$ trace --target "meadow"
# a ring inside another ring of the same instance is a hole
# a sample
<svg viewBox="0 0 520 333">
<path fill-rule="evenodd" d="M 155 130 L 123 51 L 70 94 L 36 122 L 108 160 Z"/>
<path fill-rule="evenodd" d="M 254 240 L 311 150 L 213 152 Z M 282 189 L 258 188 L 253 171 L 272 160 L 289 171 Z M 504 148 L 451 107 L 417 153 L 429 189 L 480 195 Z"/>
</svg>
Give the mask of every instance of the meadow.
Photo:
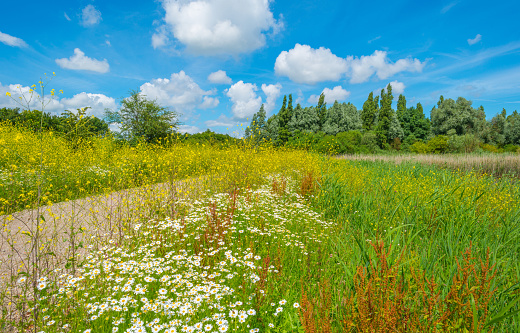
<svg viewBox="0 0 520 333">
<path fill-rule="evenodd" d="M 6 125 L 0 125 L 0 215 L 1 231 L 0 330 L 7 332 L 395 332 L 515 332 L 520 330 L 520 185 L 507 177 L 496 177 L 471 169 L 454 170 L 411 160 L 398 162 L 338 159 L 301 150 L 235 144 L 224 147 L 171 143 L 162 145 L 140 144 L 134 147 L 114 143 L 110 138 L 94 138 L 72 147 L 63 138 L 48 132 L 40 134 Z"/>
</svg>

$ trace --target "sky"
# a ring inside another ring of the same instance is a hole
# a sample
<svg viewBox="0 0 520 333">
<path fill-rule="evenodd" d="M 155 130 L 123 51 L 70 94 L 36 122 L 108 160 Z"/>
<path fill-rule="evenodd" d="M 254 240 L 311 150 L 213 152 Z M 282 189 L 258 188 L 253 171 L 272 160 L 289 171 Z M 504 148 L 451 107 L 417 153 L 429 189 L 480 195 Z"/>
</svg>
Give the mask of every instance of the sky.
<svg viewBox="0 0 520 333">
<path fill-rule="evenodd" d="M 60 1 L 46 2 L 29 0 L 22 3 L 12 1 L 3 3 L 0 13 L 0 107 L 17 107 L 16 101 L 42 78 L 46 85 L 45 97 L 53 88 L 57 94 L 50 100 L 45 100 L 45 111 L 54 114 L 89 106 L 89 114 L 102 118 L 105 109 L 118 110 L 122 99 L 137 91 L 180 115 L 181 132 L 196 133 L 209 129 L 215 132 L 240 135 L 263 103 L 268 115 L 279 112 L 284 95 L 292 94 L 294 102 L 306 106 L 315 105 L 322 91 L 329 106 L 335 101 L 352 103 L 360 110 L 370 91 L 378 93 L 390 83 L 393 89 L 394 109 L 398 94 L 404 94 L 409 106 L 421 102 L 427 117 L 441 96 L 455 99 L 460 96 L 473 101 L 473 107 L 483 106 L 488 120 L 505 108 L 508 114 L 520 108 L 520 29 L 518 25 L 519 1 L 407 1 L 283 0 L 254 0 Z M 35 95 L 29 106 L 40 110 L 36 103 L 39 96 Z"/>
</svg>

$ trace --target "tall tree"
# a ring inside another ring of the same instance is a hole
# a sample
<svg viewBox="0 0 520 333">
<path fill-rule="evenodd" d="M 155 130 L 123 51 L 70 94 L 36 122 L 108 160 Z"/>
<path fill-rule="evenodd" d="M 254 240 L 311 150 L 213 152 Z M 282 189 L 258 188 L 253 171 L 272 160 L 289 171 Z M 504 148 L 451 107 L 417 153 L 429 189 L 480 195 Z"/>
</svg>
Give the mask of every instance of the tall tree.
<svg viewBox="0 0 520 333">
<path fill-rule="evenodd" d="M 288 123 L 289 123 L 291 115 L 289 113 L 289 109 L 287 106 L 287 96 L 284 96 L 282 108 L 280 110 L 278 114 L 278 118 L 279 122 L 278 121 L 279 131 L 278 135 L 280 143 L 284 143 L 288 141 L 289 135 Z M 292 114 L 292 95 L 289 95 L 289 101 L 290 111 Z"/>
<path fill-rule="evenodd" d="M 433 135 L 446 135 L 450 130 L 454 129 L 457 135 L 472 134 L 478 134 L 478 128 L 479 116 L 481 119 L 483 110 L 477 110 L 472 107 L 472 102 L 460 97 L 455 102 L 452 98 L 446 99 L 441 95 L 437 106 L 432 109 L 431 114 L 431 123 Z"/>
<path fill-rule="evenodd" d="M 361 129 L 361 122 L 357 108 L 353 104 L 349 103 L 340 103 L 336 101 L 335 102 L 332 107 L 328 109 L 326 121 L 323 127 L 325 134 L 331 135 L 335 135 L 341 132 L 346 132 L 352 130 L 357 130 Z"/>
<path fill-rule="evenodd" d="M 505 132 L 506 118 L 506 111 L 504 108 L 501 113 L 497 114 L 496 116 L 491 119 L 490 128 L 490 141 L 500 147 L 504 146 L 506 142 Z"/>
<path fill-rule="evenodd" d="M 299 131 L 304 132 L 312 132 L 314 133 L 319 131 L 319 117 L 317 111 L 315 107 L 308 107 L 302 108 L 300 104 L 297 104 L 292 117 L 289 123 L 289 128 L 291 132 Z"/>
<path fill-rule="evenodd" d="M 180 124 L 177 113 L 159 105 L 155 100 L 149 100 L 140 92 L 135 90 L 130 92 L 130 96 L 121 101 L 121 108 L 117 111 L 105 109 L 105 120 L 109 123 L 116 123 L 120 124 L 121 134 L 126 138 L 130 140 L 137 140 L 141 138 L 148 142 L 152 142 L 165 137 L 175 131 Z"/>
<path fill-rule="evenodd" d="M 256 143 L 267 137 L 267 133 L 266 112 L 264 106 L 264 104 L 262 104 L 258 112 L 254 114 L 250 125 L 246 128 L 245 133 L 246 138 L 253 138 Z"/>
<path fill-rule="evenodd" d="M 322 130 L 325 123 L 326 118 L 327 110 L 324 93 L 322 92 L 319 97 L 318 103 L 316 109 L 318 114 L 319 120 L 319 128 L 320 132 Z"/>
<path fill-rule="evenodd" d="M 511 144 L 520 145 L 520 113 L 519 113 L 515 110 L 511 115 L 507 116 L 506 120 L 505 129 L 506 143 Z"/>
<path fill-rule="evenodd" d="M 392 100 L 393 102 L 392 88 L 389 83 L 386 88 L 386 93 L 384 88 L 381 91 L 381 96 L 379 113 L 378 118 L 378 123 L 376 129 L 376 133 L 378 136 L 380 145 L 384 146 L 388 141 L 394 139 L 389 137 L 391 132 L 389 132 L 392 122 L 392 117 L 394 116 L 394 112 L 392 109 Z"/>
<path fill-rule="evenodd" d="M 363 107 L 361 113 L 361 117 L 362 125 L 363 129 L 367 130 L 367 131 L 372 129 L 375 127 L 375 123 L 377 110 L 377 105 L 378 101 L 374 99 L 373 92 L 370 92 L 366 101 L 364 102 Z"/>
</svg>

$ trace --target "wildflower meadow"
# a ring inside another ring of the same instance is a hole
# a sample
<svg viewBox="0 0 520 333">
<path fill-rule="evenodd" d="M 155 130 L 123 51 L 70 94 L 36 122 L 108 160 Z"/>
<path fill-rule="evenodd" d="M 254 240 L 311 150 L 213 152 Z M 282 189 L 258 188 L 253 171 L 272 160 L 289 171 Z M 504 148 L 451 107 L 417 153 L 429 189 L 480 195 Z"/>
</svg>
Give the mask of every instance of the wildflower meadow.
<svg viewBox="0 0 520 333">
<path fill-rule="evenodd" d="M 446 332 L 518 332 L 520 328 L 520 187 L 517 178 L 480 172 L 474 168 L 454 169 L 407 159 L 397 164 L 386 160 L 338 159 L 331 155 L 243 140 L 224 145 L 182 143 L 173 135 L 161 143 L 138 142 L 134 145 L 123 144 L 106 135 L 69 143 L 64 137 L 48 131 L 36 132 L 7 123 L 0 125 L 0 305 L 0 331 L 5 332 L 93 332 Z"/>
</svg>

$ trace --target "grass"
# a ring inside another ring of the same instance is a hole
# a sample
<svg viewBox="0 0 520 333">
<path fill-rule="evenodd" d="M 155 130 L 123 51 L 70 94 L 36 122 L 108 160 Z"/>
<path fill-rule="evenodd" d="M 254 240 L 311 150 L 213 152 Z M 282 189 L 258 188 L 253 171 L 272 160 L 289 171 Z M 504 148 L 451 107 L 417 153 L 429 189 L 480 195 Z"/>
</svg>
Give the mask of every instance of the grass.
<svg viewBox="0 0 520 333">
<path fill-rule="evenodd" d="M 506 153 L 498 154 L 494 153 L 474 154 L 423 154 L 393 155 L 344 155 L 338 156 L 338 158 L 356 161 L 381 161 L 398 163 L 409 162 L 415 162 L 459 171 L 468 172 L 473 171 L 493 176 L 498 178 L 503 177 L 516 178 L 520 177 L 520 154 Z"/>
<path fill-rule="evenodd" d="M 43 138 L 46 150 L 41 177 L 37 177 L 39 165 L 30 158 L 36 156 L 38 139 L 20 129 L 1 127 L 0 137 L 7 152 L 0 161 L 5 176 L 2 182 L 2 289 L 0 329 L 9 332 L 420 332 L 512 332 L 520 330 L 520 244 L 520 188 L 517 183 L 472 171 L 466 172 L 414 162 L 351 161 L 328 158 L 302 151 L 232 146 L 218 150 L 212 147 L 177 145 L 162 147 L 143 144 L 133 148 L 114 146 L 109 139 L 98 139 L 73 151 L 65 142 L 47 133 Z M 35 192 L 39 178 L 45 200 L 39 204 Z"/>
</svg>

